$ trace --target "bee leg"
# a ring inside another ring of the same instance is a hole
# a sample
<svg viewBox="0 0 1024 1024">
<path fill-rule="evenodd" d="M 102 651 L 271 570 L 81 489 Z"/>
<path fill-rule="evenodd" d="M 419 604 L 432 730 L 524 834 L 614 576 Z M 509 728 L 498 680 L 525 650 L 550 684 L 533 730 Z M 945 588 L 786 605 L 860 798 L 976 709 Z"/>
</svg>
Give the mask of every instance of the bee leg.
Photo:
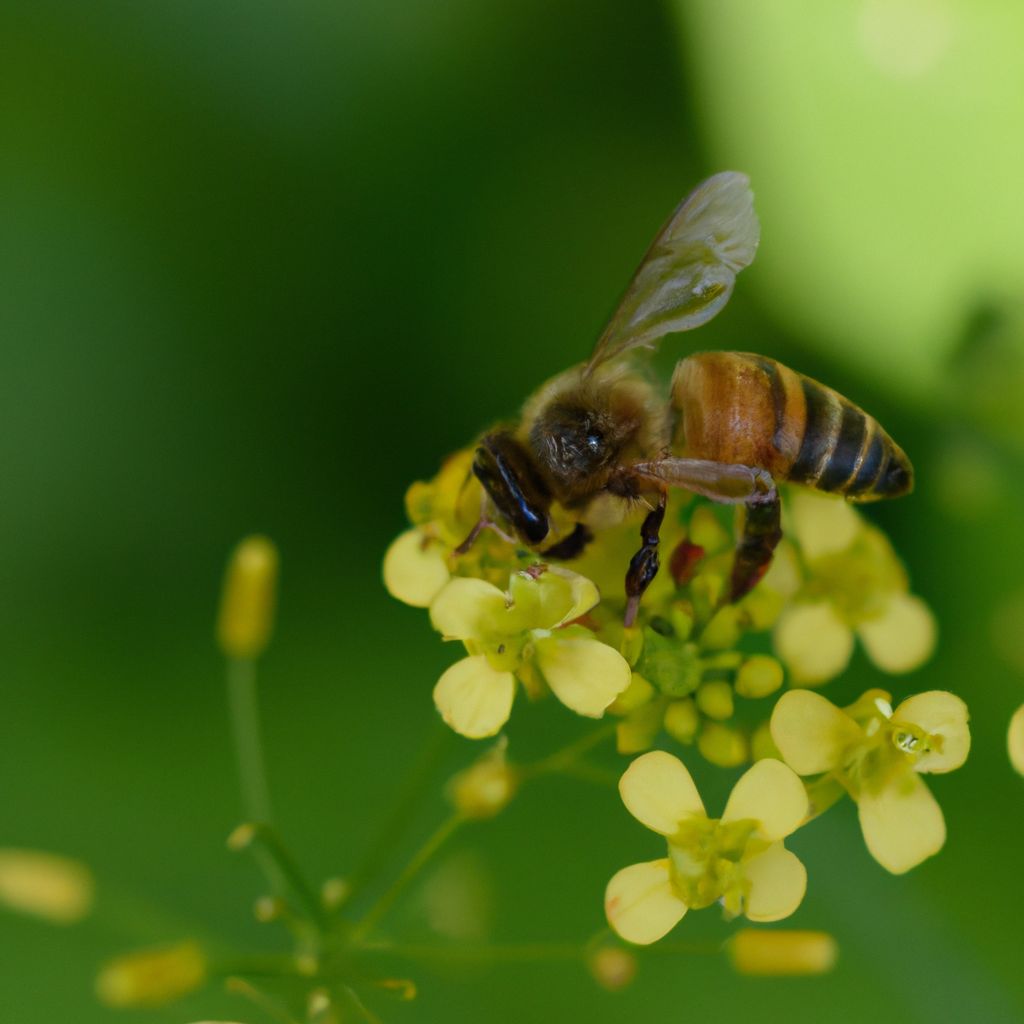
<svg viewBox="0 0 1024 1024">
<path fill-rule="evenodd" d="M 737 544 L 731 577 L 729 601 L 736 602 L 752 590 L 768 569 L 774 550 L 782 536 L 780 521 L 780 502 L 777 491 L 773 489 L 770 494 L 747 503 L 743 531 Z"/>
<path fill-rule="evenodd" d="M 641 527 L 642 547 L 631 559 L 625 582 L 627 600 L 624 623 L 627 627 L 633 625 L 637 615 L 641 597 L 655 577 L 659 568 L 659 532 L 664 518 L 667 498 L 663 490 L 659 495 L 658 504 L 647 514 Z"/>
<path fill-rule="evenodd" d="M 572 533 L 545 550 L 542 554 L 545 558 L 553 558 L 559 560 L 570 560 L 579 556 L 583 551 L 588 543 L 593 540 L 593 533 L 582 523 L 577 523 Z"/>
</svg>

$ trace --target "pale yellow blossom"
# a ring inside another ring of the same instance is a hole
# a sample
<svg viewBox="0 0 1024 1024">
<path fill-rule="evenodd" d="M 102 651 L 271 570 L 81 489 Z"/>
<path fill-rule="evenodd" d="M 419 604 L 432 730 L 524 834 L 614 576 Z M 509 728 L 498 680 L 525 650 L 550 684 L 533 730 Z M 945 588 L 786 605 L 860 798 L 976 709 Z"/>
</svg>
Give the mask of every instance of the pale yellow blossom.
<svg viewBox="0 0 1024 1024">
<path fill-rule="evenodd" d="M 807 815 L 807 795 L 798 777 L 780 761 L 764 760 L 751 767 L 736 783 L 720 820 L 709 818 L 687 768 L 676 757 L 661 751 L 652 751 L 636 759 L 622 777 L 619 788 L 626 807 L 642 824 L 666 838 L 669 857 L 623 868 L 611 879 L 606 890 L 605 907 L 609 923 L 622 938 L 639 945 L 654 942 L 671 930 L 687 911 L 721 902 L 728 917 L 742 913 L 754 921 L 775 921 L 790 915 L 803 899 L 807 875 L 800 861 L 782 844 Z"/>
<path fill-rule="evenodd" d="M 920 776 L 926 773 L 945 773 L 963 765 L 970 747 L 967 708 L 959 697 L 943 691 L 930 691 L 909 698 L 893 709 L 885 692 L 871 690 L 845 712 L 815 692 L 795 690 L 782 695 L 771 718 L 771 736 L 787 764 L 800 775 L 832 773 L 857 802 L 860 824 L 868 849 L 878 862 L 893 873 L 904 873 L 940 850 L 946 835 L 943 813 Z"/>
<path fill-rule="evenodd" d="M 432 602 L 430 612 L 433 625 L 445 638 L 463 641 L 468 655 L 441 675 L 434 692 L 435 704 L 446 722 L 463 735 L 474 739 L 493 735 L 503 727 L 511 712 L 517 678 L 529 687 L 538 676 L 562 703 L 584 717 L 599 717 L 631 683 L 631 668 L 617 650 L 599 641 L 591 631 L 573 623 L 599 602 L 599 593 L 591 581 L 566 569 L 541 567 L 512 574 L 506 591 L 478 578 L 458 577 L 449 580 Z"/>
</svg>

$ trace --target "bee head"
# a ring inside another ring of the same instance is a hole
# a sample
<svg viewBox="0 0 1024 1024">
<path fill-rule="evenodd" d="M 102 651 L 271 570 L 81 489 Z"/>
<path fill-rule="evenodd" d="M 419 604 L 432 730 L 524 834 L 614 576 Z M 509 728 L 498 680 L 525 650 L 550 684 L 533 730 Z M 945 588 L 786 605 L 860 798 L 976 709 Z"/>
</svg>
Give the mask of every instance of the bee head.
<svg viewBox="0 0 1024 1024">
<path fill-rule="evenodd" d="M 555 483 L 555 493 L 562 497 L 581 499 L 603 488 L 637 430 L 638 418 L 634 407 L 618 408 L 624 403 L 615 401 L 616 396 L 599 393 L 577 392 L 556 396 L 541 412 L 533 424 L 530 434 L 531 445 L 543 467 Z"/>
<path fill-rule="evenodd" d="M 473 470 L 499 513 L 510 523 L 521 540 L 530 545 L 535 545 L 544 540 L 549 530 L 548 512 L 551 504 L 551 495 L 538 469 L 527 450 L 508 432 L 495 432 L 484 437 L 476 452 Z"/>
</svg>

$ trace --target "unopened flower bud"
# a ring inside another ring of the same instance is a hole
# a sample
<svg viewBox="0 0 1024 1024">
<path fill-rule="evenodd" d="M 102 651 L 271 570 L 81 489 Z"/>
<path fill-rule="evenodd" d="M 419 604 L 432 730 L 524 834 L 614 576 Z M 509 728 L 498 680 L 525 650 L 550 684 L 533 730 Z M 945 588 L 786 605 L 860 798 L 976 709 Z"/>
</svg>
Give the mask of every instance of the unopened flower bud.
<svg viewBox="0 0 1024 1024">
<path fill-rule="evenodd" d="M 644 677 L 633 671 L 629 686 L 617 696 L 608 709 L 609 714 L 626 715 L 643 705 L 648 703 L 655 695 L 655 689 Z"/>
<path fill-rule="evenodd" d="M 760 723 L 753 731 L 750 742 L 752 759 L 756 761 L 768 758 L 779 760 L 784 760 L 771 735 L 770 722 L 766 720 Z"/>
<path fill-rule="evenodd" d="M 193 942 L 185 942 L 174 946 L 125 954 L 107 963 L 102 969 L 96 981 L 96 992 L 101 1002 L 113 1008 L 159 1007 L 174 1001 L 200 988 L 206 979 L 207 969 L 206 959 L 200 947 Z"/>
<path fill-rule="evenodd" d="M 511 801 L 519 785 L 518 774 L 507 763 L 505 756 L 505 743 L 499 743 L 495 748 L 464 770 L 455 775 L 449 783 L 448 793 L 457 810 L 466 817 L 479 820 L 494 817 Z"/>
<path fill-rule="evenodd" d="M 637 959 L 633 953 L 620 947 L 611 945 L 598 948 L 588 958 L 588 967 L 592 976 L 599 985 L 609 991 L 619 991 L 631 984 L 637 974 Z"/>
<path fill-rule="evenodd" d="M 343 905 L 348 899 L 351 893 L 351 886 L 347 879 L 336 877 L 325 879 L 321 889 L 321 898 L 324 905 L 329 909 L 335 909 Z"/>
<path fill-rule="evenodd" d="M 276 547 L 267 537 L 251 536 L 238 543 L 229 561 L 224 582 L 217 631 L 219 646 L 229 658 L 250 659 L 259 656 L 266 647 L 272 630 L 278 570 L 278 556 Z"/>
<path fill-rule="evenodd" d="M 735 970 L 742 974 L 764 976 L 782 976 L 811 975 L 827 973 L 834 967 L 839 952 L 835 939 L 825 932 L 810 931 L 752 929 L 740 929 L 728 944 L 729 955 Z"/>
<path fill-rule="evenodd" d="M 700 718 L 695 705 L 692 699 L 687 698 L 682 700 L 674 701 L 669 704 L 664 715 L 664 728 L 667 733 L 679 742 L 686 744 L 692 743 L 700 724 Z"/>
<path fill-rule="evenodd" d="M 732 717 L 734 710 L 734 704 L 732 687 L 725 681 L 718 680 L 705 683 L 700 686 L 695 695 L 697 708 L 707 717 L 717 720 L 726 720 Z"/>
<path fill-rule="evenodd" d="M 698 750 L 707 761 L 720 767 L 736 767 L 748 761 L 748 748 L 745 736 L 739 730 L 713 722 L 705 722 L 698 738 Z"/>
<path fill-rule="evenodd" d="M 46 852 L 11 848 L 0 850 L 0 903 L 14 910 L 40 917 L 57 924 L 71 924 L 83 918 L 91 910 L 95 885 L 90 871 L 84 864 L 62 856 Z"/>
<path fill-rule="evenodd" d="M 766 655 L 753 655 L 744 662 L 737 674 L 735 685 L 735 692 L 743 697 L 756 699 L 770 695 L 781 687 L 784 675 L 782 665 L 773 657 Z"/>
</svg>

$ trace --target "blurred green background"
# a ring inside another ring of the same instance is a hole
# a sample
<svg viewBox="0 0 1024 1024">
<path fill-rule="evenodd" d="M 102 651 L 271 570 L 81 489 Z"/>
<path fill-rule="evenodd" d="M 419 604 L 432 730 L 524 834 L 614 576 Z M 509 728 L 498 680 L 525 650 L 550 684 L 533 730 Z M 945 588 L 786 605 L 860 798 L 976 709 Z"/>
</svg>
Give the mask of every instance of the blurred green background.
<svg viewBox="0 0 1024 1024">
<path fill-rule="evenodd" d="M 284 947 L 284 937 L 250 917 L 261 884 L 251 864 L 223 847 L 240 816 L 213 620 L 227 550 L 252 529 L 272 534 L 283 556 L 279 627 L 261 676 L 273 793 L 282 829 L 316 878 L 345 872 L 358 860 L 434 723 L 429 689 L 450 658 L 420 613 L 389 600 L 378 581 L 382 550 L 403 525 L 402 492 L 553 373 L 584 357 L 651 236 L 680 196 L 704 175 L 729 166 L 751 174 L 763 227 L 762 250 L 727 311 L 695 339 L 669 340 L 665 364 L 693 346 L 754 349 L 824 379 L 876 414 L 916 461 L 918 493 L 868 514 L 888 530 L 943 629 L 935 660 L 911 678 L 886 681 L 859 656 L 848 678 L 826 691 L 836 701 L 869 686 L 956 690 L 971 706 L 975 745 L 966 768 L 933 784 L 950 826 L 946 850 L 908 876 L 894 879 L 869 859 L 848 805 L 801 832 L 791 844 L 810 868 L 810 890 L 792 925 L 834 931 L 843 955 L 833 976 L 803 981 L 738 979 L 720 960 L 652 957 L 628 992 L 608 995 L 575 965 L 507 966 L 471 972 L 413 969 L 420 999 L 374 1007 L 389 1021 L 640 1021 L 682 1016 L 759 1022 L 1022 1020 L 1023 785 L 1005 759 L 1005 722 L 1024 697 L 1021 501 L 1024 497 L 1024 132 L 1024 10 L 1012 0 L 812 0 L 649 3 L 440 0 L 88 3 L 7 0 L 0 9 L 3 157 L 0 163 L 0 450 L 3 552 L 0 844 L 54 849 L 86 860 L 100 879 L 100 911 L 93 923 L 62 930 L 0 912 L 0 1017 L 20 1023 L 117 1020 L 91 997 L 97 963 L 125 948 L 199 933 L 258 950 Z M 453 845 L 454 871 L 488 888 L 497 941 L 577 940 L 600 928 L 602 887 L 617 867 L 658 853 L 607 790 L 549 780 Z M 512 723 L 513 744 L 540 754 L 580 731 L 560 707 L 520 704 Z M 214 990 L 133 1020 L 265 1019 Z M 415 893 L 388 928 L 412 940 L 429 936 L 431 909 Z M 439 795 L 423 803 L 395 866 L 442 814 Z M 726 931 L 714 912 L 688 917 L 679 938 L 721 937 Z M 731 782 L 696 766 L 711 807 Z M 469 760 L 472 743 L 450 739 L 449 769 Z"/>
</svg>

